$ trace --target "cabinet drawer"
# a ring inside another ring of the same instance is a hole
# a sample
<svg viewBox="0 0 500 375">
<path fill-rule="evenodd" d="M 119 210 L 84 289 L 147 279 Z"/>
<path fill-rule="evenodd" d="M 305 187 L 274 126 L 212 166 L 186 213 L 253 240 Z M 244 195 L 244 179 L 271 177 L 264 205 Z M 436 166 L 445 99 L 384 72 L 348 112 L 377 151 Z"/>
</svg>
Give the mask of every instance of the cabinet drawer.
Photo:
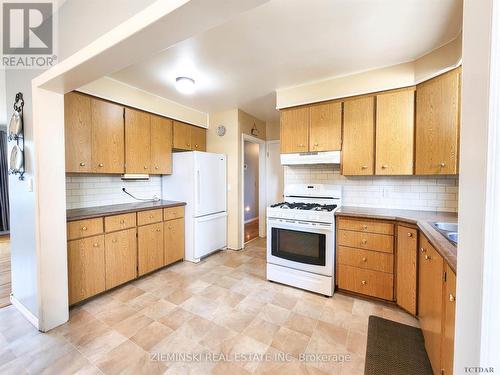
<svg viewBox="0 0 500 375">
<path fill-rule="evenodd" d="M 346 265 L 360 268 L 389 273 L 393 273 L 393 255 L 391 254 L 384 253 L 367 250 L 338 246 L 338 253 L 337 258 L 338 264 Z"/>
<path fill-rule="evenodd" d="M 165 221 L 184 217 L 184 206 L 180 206 L 176 207 L 164 208 L 163 212 L 164 218 Z"/>
<path fill-rule="evenodd" d="M 349 230 L 356 231 L 374 233 L 392 235 L 394 234 L 394 224 L 386 222 L 369 220 L 361 220 L 349 218 L 339 218 L 337 223 L 339 229 Z"/>
<path fill-rule="evenodd" d="M 389 253 L 393 253 L 393 247 L 394 237 L 390 235 L 367 233 L 351 231 L 342 230 L 338 230 L 338 244 L 345 246 L 378 251 Z"/>
<path fill-rule="evenodd" d="M 117 215 L 105 217 L 104 221 L 105 225 L 105 231 L 110 232 L 132 228 L 136 226 L 136 213 L 131 213 L 127 214 Z"/>
<path fill-rule="evenodd" d="M 163 220 L 162 209 L 157 209 L 155 210 L 141 211 L 137 213 L 137 218 L 138 224 L 139 226 L 153 223 L 160 222 Z"/>
<path fill-rule="evenodd" d="M 393 300 L 393 275 L 389 273 L 379 272 L 371 270 L 358 268 L 345 265 L 338 265 L 337 276 L 338 287 L 341 289 L 346 290 L 379 298 L 389 300 Z"/>
<path fill-rule="evenodd" d="M 67 239 L 70 240 L 92 236 L 103 233 L 103 218 L 96 218 L 94 219 L 90 219 L 75 221 L 67 223 Z"/>
</svg>

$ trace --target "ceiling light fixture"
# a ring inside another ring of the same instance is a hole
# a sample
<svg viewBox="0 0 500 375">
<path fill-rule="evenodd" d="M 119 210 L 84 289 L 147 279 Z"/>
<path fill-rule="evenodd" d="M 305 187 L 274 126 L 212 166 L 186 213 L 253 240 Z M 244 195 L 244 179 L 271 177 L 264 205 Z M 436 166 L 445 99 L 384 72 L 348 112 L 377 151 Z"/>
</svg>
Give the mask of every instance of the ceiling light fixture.
<svg viewBox="0 0 500 375">
<path fill-rule="evenodd" d="M 194 79 L 187 77 L 177 77 L 176 80 L 176 89 L 180 92 L 184 94 L 192 94 L 195 90 L 195 83 Z"/>
</svg>

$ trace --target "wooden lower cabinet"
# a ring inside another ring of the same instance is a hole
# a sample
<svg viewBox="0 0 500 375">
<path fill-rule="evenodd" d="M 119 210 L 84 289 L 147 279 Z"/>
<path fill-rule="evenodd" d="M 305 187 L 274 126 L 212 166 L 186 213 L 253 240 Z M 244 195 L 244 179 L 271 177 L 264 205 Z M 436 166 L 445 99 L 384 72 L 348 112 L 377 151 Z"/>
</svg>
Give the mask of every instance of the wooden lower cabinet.
<svg viewBox="0 0 500 375">
<path fill-rule="evenodd" d="M 106 270 L 105 283 L 106 289 L 110 289 L 131 280 L 135 279 L 137 276 L 137 247 L 136 228 L 105 234 L 105 260 Z"/>
<path fill-rule="evenodd" d="M 420 246 L 419 256 L 418 311 L 418 315 L 425 342 L 425 346 L 435 375 L 440 373 L 442 321 L 443 305 L 443 292 L 442 288 L 443 282 L 443 259 L 428 241 L 423 234 L 420 234 L 419 240 Z"/>
<path fill-rule="evenodd" d="M 417 303 L 417 229 L 406 227 L 407 226 L 397 225 L 397 257 L 396 272 L 397 276 L 396 287 L 396 299 L 398 305 L 413 315 L 416 315 Z"/>
<path fill-rule="evenodd" d="M 71 305 L 104 291 L 105 289 L 105 256 L 104 235 L 97 236 L 74 240 L 68 242 L 68 280 L 69 304 Z"/>
<path fill-rule="evenodd" d="M 370 270 L 357 268 L 340 264 L 337 268 L 338 276 L 338 285 L 340 289 L 348 290 L 353 292 L 388 300 L 393 300 L 393 274 Z"/>
<path fill-rule="evenodd" d="M 442 338 L 441 368 L 443 375 L 449 375 L 453 373 L 454 351 L 455 314 L 456 304 L 456 275 L 446 263 L 445 270 L 446 275 L 445 284 L 443 290 L 444 318 Z"/>
<path fill-rule="evenodd" d="M 146 225 L 138 228 L 138 275 L 140 276 L 160 268 L 164 265 L 163 234 L 163 224 L 161 223 Z"/>
<path fill-rule="evenodd" d="M 185 241 L 184 218 L 173 219 L 175 220 L 164 221 L 164 258 L 167 265 L 180 260 L 184 259 Z"/>
</svg>

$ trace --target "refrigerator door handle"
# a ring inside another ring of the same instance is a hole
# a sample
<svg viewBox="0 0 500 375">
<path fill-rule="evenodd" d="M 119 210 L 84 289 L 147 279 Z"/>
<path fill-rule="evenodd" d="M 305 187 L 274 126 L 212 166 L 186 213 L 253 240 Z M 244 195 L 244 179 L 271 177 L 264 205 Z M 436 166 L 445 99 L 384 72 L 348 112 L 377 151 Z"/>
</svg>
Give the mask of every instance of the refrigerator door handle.
<svg viewBox="0 0 500 375">
<path fill-rule="evenodd" d="M 203 222 L 213 220 L 222 217 L 227 216 L 227 212 L 219 212 L 221 213 L 217 213 L 201 217 L 197 218 L 196 219 L 197 222 Z"/>
<path fill-rule="evenodd" d="M 197 187 L 196 185 L 197 193 L 197 205 L 199 208 L 199 206 L 201 202 L 201 198 L 200 183 L 200 170 L 197 170 Z"/>
</svg>

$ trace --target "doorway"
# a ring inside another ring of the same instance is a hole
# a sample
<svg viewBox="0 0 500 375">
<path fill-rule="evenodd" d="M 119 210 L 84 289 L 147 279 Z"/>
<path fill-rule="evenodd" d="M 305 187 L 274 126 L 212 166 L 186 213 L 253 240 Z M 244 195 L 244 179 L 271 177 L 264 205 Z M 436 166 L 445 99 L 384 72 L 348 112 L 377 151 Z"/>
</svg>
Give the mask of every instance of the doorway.
<svg viewBox="0 0 500 375">
<path fill-rule="evenodd" d="M 242 186 L 241 197 L 242 218 L 241 247 L 243 248 L 244 244 L 254 240 L 260 237 L 265 237 L 265 212 L 267 200 L 266 199 L 266 177 L 265 173 L 266 169 L 265 157 L 266 153 L 266 142 L 258 138 L 244 134 L 242 136 L 242 162 L 241 166 L 242 170 Z"/>
<path fill-rule="evenodd" d="M 0 130 L 0 308 L 10 305 L 11 283 L 11 273 L 10 275 L 11 265 L 10 241 L 9 232 L 9 205 L 8 182 L 7 142 L 7 135 L 6 130 L 2 127 Z"/>
</svg>

